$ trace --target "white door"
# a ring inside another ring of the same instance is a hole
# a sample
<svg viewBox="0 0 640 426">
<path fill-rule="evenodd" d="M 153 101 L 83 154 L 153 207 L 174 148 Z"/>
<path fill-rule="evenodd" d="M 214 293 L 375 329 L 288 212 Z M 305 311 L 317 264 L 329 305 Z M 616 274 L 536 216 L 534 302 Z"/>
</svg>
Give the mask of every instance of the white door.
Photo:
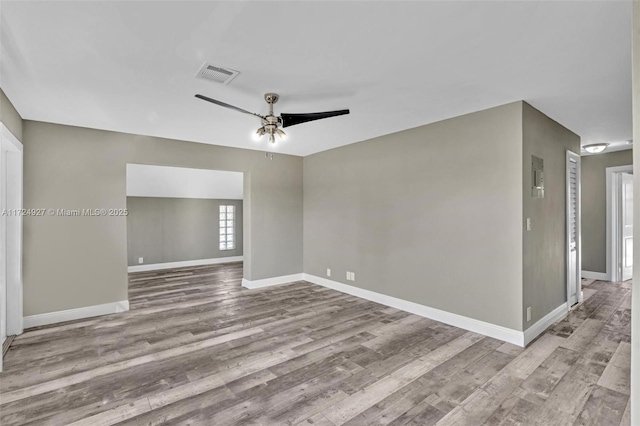
<svg viewBox="0 0 640 426">
<path fill-rule="evenodd" d="M 621 265 L 621 280 L 625 281 L 632 278 L 633 260 L 633 175 L 626 173 L 621 173 L 620 176 L 620 229 L 621 234 L 620 243 L 620 252 L 619 261 Z"/>
<path fill-rule="evenodd" d="M 567 217 L 567 300 L 569 307 L 579 302 L 580 288 L 580 202 L 580 157 L 572 152 L 567 152 L 567 195 L 567 205 L 566 207 Z"/>
</svg>

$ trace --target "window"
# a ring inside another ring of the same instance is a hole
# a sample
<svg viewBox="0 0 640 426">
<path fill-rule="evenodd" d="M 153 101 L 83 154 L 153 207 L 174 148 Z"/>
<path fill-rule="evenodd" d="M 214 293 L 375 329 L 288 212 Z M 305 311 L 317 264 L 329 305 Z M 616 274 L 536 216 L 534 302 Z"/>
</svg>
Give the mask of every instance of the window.
<svg viewBox="0 0 640 426">
<path fill-rule="evenodd" d="M 220 244 L 219 246 L 220 250 L 230 250 L 235 249 L 234 229 L 235 209 L 233 205 L 219 205 L 219 214 Z"/>
</svg>

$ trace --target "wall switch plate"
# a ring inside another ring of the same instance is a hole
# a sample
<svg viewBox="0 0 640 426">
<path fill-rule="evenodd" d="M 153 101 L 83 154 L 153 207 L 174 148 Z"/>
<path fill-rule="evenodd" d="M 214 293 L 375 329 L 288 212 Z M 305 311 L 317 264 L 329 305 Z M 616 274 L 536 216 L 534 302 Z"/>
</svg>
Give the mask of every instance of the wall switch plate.
<svg viewBox="0 0 640 426">
<path fill-rule="evenodd" d="M 357 280 L 355 278 L 355 272 L 351 272 L 351 280 L 353 281 Z"/>
<path fill-rule="evenodd" d="M 326 273 L 329 278 L 331 275 L 331 269 L 329 268 L 327 268 L 327 272 Z"/>
<path fill-rule="evenodd" d="M 526 229 L 527 231 L 531 231 L 531 218 L 526 218 Z"/>
<path fill-rule="evenodd" d="M 346 280 L 350 280 L 350 273 L 348 270 L 346 273 Z"/>
<path fill-rule="evenodd" d="M 143 257 L 139 257 L 138 259 L 138 263 L 141 264 L 143 264 Z"/>
<path fill-rule="evenodd" d="M 531 307 L 527 307 L 526 315 L 527 317 L 527 321 L 531 321 Z"/>
</svg>

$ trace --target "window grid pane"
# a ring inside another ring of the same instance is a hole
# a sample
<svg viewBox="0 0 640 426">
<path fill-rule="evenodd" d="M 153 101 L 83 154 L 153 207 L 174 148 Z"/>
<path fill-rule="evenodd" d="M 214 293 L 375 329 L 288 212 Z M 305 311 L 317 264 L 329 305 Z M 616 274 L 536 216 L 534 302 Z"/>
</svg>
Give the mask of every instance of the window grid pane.
<svg viewBox="0 0 640 426">
<path fill-rule="evenodd" d="M 221 205 L 219 208 L 219 218 L 220 242 L 219 246 L 220 250 L 231 250 L 235 248 L 234 237 L 234 222 L 235 210 L 233 205 Z"/>
</svg>

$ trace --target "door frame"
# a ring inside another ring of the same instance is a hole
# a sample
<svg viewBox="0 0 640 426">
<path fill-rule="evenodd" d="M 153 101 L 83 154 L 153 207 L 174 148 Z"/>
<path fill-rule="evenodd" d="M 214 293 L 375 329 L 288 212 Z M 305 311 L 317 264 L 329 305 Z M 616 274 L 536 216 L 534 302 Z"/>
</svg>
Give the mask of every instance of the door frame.
<svg viewBox="0 0 640 426">
<path fill-rule="evenodd" d="M 566 150 L 566 169 L 565 173 L 566 199 L 565 207 L 566 227 L 566 242 L 565 247 L 566 265 L 566 296 L 567 310 L 571 309 L 569 298 L 570 293 L 571 271 L 569 267 L 571 257 L 570 246 L 570 201 L 571 197 L 570 188 L 570 162 L 574 160 L 577 164 L 576 171 L 576 263 L 577 263 L 575 272 L 577 303 L 582 302 L 583 298 L 581 287 L 581 193 L 581 158 L 579 154 Z"/>
<path fill-rule="evenodd" d="M 606 229 L 606 268 L 608 280 L 614 282 L 619 281 L 621 274 L 619 260 L 620 256 L 619 227 L 619 199 L 618 195 L 620 191 L 620 173 L 633 173 L 633 165 L 618 166 L 606 168 L 606 220 L 607 224 Z"/>
<path fill-rule="evenodd" d="M 23 225 L 22 216 L 19 214 L 6 216 L 6 261 L 0 264 L 3 269 L 0 273 L 6 274 L 6 336 L 23 334 L 23 297 L 22 274 L 22 254 Z M 21 210 L 23 205 L 23 145 L 4 124 L 0 122 L 0 170 L 6 180 L 6 190 L 7 204 L 5 208 Z M 0 355 L 0 371 L 2 371 L 2 361 Z"/>
</svg>

